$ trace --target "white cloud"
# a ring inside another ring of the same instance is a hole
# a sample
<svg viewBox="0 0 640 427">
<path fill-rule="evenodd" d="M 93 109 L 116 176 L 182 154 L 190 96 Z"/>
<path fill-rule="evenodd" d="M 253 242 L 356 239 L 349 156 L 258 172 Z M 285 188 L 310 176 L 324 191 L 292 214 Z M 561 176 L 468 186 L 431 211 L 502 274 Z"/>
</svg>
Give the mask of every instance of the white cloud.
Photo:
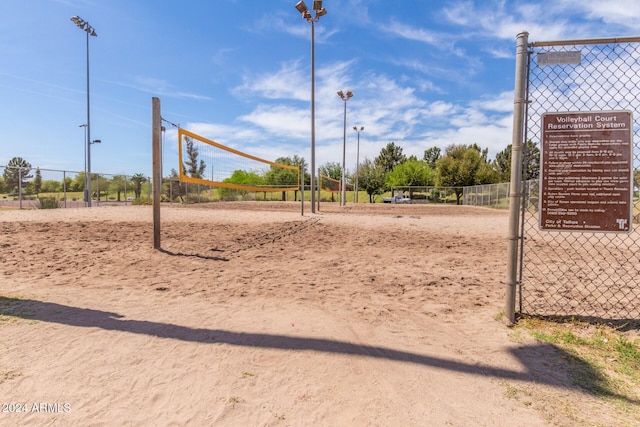
<svg viewBox="0 0 640 427">
<path fill-rule="evenodd" d="M 408 40 L 416 41 L 434 46 L 443 49 L 447 46 L 451 46 L 452 43 L 440 34 L 425 29 L 412 27 L 406 24 L 400 23 L 392 20 L 389 24 L 379 26 L 380 30 Z"/>
<path fill-rule="evenodd" d="M 627 31 L 633 31 L 634 35 L 640 25 L 640 0 L 609 0 L 605 2 L 600 0 L 562 0 L 558 3 L 564 10 L 569 11 L 585 13 L 588 18 L 595 20 L 600 20 L 608 24 L 625 26 Z M 618 31 L 623 30 L 618 27 Z"/>
<path fill-rule="evenodd" d="M 236 95 L 242 97 L 253 96 L 263 97 L 269 99 L 290 99 L 305 100 L 309 98 L 308 84 L 309 78 L 304 72 L 299 61 L 285 63 L 281 65 L 280 69 L 274 72 L 267 72 L 260 75 L 246 74 L 243 78 L 243 84 L 233 89 L 232 92 Z"/>
</svg>

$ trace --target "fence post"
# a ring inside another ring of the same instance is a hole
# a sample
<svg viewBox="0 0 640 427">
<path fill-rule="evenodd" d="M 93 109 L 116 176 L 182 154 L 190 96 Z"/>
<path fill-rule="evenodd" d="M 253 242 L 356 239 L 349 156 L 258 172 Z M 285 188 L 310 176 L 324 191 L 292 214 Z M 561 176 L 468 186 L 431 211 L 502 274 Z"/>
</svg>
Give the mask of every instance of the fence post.
<svg viewBox="0 0 640 427">
<path fill-rule="evenodd" d="M 66 171 L 63 171 L 63 189 L 64 201 L 64 205 L 65 209 L 67 207 L 67 203 L 66 178 Z"/>
<path fill-rule="evenodd" d="M 514 93 L 514 109 L 512 143 L 512 154 L 509 201 L 509 220 L 506 287 L 505 308 L 505 315 L 509 323 L 515 323 L 515 312 L 517 276 L 518 242 L 519 216 L 521 193 L 521 181 L 523 137 L 526 99 L 526 90 L 528 55 L 528 34 L 525 30 L 517 35 L 515 84 Z"/>
<path fill-rule="evenodd" d="M 299 185 L 300 183 L 301 197 L 301 215 L 304 216 L 304 165 L 304 161 L 303 161 L 300 166 L 300 173 L 299 171 L 300 180 Z"/>
<path fill-rule="evenodd" d="M 22 169 L 20 166 L 18 169 L 18 178 L 19 176 L 18 186 L 19 192 L 18 190 L 19 196 L 18 194 L 19 200 L 19 208 L 21 209 L 23 208 L 22 203 Z"/>
</svg>

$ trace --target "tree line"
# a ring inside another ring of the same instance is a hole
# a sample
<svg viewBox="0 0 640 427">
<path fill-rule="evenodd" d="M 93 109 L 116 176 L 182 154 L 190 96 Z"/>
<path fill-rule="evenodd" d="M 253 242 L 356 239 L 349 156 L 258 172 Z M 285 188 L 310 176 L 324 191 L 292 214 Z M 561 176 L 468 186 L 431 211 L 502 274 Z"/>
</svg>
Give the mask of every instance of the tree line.
<svg viewBox="0 0 640 427">
<path fill-rule="evenodd" d="M 371 202 L 394 187 L 425 186 L 453 187 L 459 204 L 462 196 L 462 188 L 468 186 L 509 182 L 511 171 L 511 144 L 490 160 L 487 149 L 475 144 L 452 144 L 443 149 L 432 147 L 425 150 L 421 159 L 403 154 L 403 148 L 390 141 L 373 160 L 366 158 L 359 165 L 357 175 L 359 189 L 367 193 Z M 0 193 L 16 194 L 21 186 L 24 194 L 37 194 L 41 192 L 61 192 L 65 186 L 67 191 L 84 191 L 85 175 L 82 171 L 74 177 L 66 177 L 64 181 L 43 180 L 39 168 L 33 169 L 30 163 L 19 157 L 13 157 L 6 166 L 0 181 Z M 237 170 L 223 182 L 242 185 L 261 186 L 298 186 L 298 174 L 292 170 L 271 166 L 263 171 L 251 171 Z M 133 189 L 136 199 L 140 197 L 143 183 L 148 179 L 139 173 L 129 177 L 117 175 L 110 179 L 98 174 L 92 174 L 93 190 L 109 191 L 117 194 L 117 201 L 125 190 Z M 527 180 L 540 178 L 540 150 L 533 141 L 527 141 L 524 146 L 523 178 Z M 186 158 L 182 168 L 187 175 L 198 178 L 204 178 L 206 166 L 199 158 L 199 151 L 188 138 L 186 144 Z M 275 163 L 296 166 L 303 171 L 305 184 L 310 185 L 310 175 L 304 158 L 296 156 L 276 158 Z M 320 166 L 319 172 L 335 180 L 341 180 L 342 168 L 338 162 L 329 162 Z M 188 192 L 187 186 L 179 182 L 171 189 L 173 197 L 183 198 Z M 219 188 L 221 199 L 242 191 Z M 634 170 L 634 187 L 640 188 L 640 170 Z M 173 168 L 167 180 L 178 181 L 180 174 Z M 348 186 L 352 187 L 356 178 L 356 173 L 347 173 Z M 167 197 L 169 193 L 168 187 L 162 191 Z"/>
<path fill-rule="evenodd" d="M 384 193 L 394 187 L 427 186 L 452 187 L 459 205 L 464 187 L 476 185 L 506 182 L 510 181 L 511 163 L 511 144 L 496 155 L 496 159 L 489 159 L 487 148 L 482 148 L 478 145 L 452 144 L 446 147 L 443 153 L 439 147 L 432 147 L 425 150 L 421 159 L 416 156 L 405 156 L 400 146 L 390 141 L 373 160 L 367 159 L 358 167 L 358 187 L 367 192 L 372 203 L 375 196 Z M 540 152 L 535 143 L 528 141 L 525 150 L 526 155 L 525 162 L 526 179 L 538 179 L 540 167 Z"/>
</svg>

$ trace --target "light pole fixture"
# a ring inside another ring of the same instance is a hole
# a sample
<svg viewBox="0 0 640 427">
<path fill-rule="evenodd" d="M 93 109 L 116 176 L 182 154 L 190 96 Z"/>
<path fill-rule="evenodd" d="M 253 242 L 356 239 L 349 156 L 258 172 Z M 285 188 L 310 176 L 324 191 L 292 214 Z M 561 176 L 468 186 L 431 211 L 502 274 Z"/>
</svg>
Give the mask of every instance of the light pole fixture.
<svg viewBox="0 0 640 427">
<path fill-rule="evenodd" d="M 359 146 L 360 132 L 364 131 L 364 126 L 360 126 L 358 129 L 358 126 L 353 126 L 353 128 L 357 133 L 357 153 L 356 170 L 355 191 L 355 203 L 358 203 L 358 194 L 359 188 L 358 188 L 359 166 Z"/>
<path fill-rule="evenodd" d="M 90 176 L 91 171 L 90 152 L 90 143 L 91 139 L 90 132 L 90 90 L 89 67 L 89 36 L 97 36 L 95 30 L 89 23 L 78 16 L 74 16 L 70 18 L 73 23 L 77 25 L 77 27 L 86 32 L 86 58 L 87 80 L 87 110 L 86 133 L 86 142 L 87 148 L 86 153 L 86 164 L 87 169 L 86 173 Z M 89 177 L 88 182 L 88 190 L 87 206 L 91 208 L 91 180 Z"/>
<path fill-rule="evenodd" d="M 354 94 L 349 90 L 347 90 L 346 94 L 341 90 L 336 93 L 344 102 L 344 115 L 343 138 L 343 160 L 342 164 L 341 189 L 341 206 L 346 206 L 346 171 L 345 167 L 346 159 L 346 106 L 347 100 L 351 98 Z"/>
<path fill-rule="evenodd" d="M 315 213 L 315 140 L 315 78 L 314 39 L 315 35 L 314 24 L 318 21 L 320 17 L 326 15 L 327 11 L 322 6 L 322 0 L 313 0 L 313 9 L 315 13 L 313 17 L 303 0 L 299 1 L 295 6 L 305 20 L 311 24 L 311 165 L 311 180 L 310 184 L 311 188 L 311 212 Z"/>
</svg>

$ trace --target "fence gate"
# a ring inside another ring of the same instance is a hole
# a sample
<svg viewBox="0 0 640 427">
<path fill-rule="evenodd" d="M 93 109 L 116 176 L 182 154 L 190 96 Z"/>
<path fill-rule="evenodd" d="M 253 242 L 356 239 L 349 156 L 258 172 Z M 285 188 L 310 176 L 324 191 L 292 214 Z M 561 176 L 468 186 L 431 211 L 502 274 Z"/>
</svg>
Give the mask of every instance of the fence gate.
<svg viewBox="0 0 640 427">
<path fill-rule="evenodd" d="M 640 320 L 640 236 L 638 188 L 640 159 L 640 37 L 619 38 L 526 43 L 526 89 L 523 113 L 522 145 L 524 149 L 521 166 L 524 177 L 528 162 L 525 141 L 532 141 L 542 150 L 540 180 L 521 181 L 518 244 L 517 298 L 515 304 L 522 314 L 550 316 L 574 316 L 604 321 Z"/>
</svg>

